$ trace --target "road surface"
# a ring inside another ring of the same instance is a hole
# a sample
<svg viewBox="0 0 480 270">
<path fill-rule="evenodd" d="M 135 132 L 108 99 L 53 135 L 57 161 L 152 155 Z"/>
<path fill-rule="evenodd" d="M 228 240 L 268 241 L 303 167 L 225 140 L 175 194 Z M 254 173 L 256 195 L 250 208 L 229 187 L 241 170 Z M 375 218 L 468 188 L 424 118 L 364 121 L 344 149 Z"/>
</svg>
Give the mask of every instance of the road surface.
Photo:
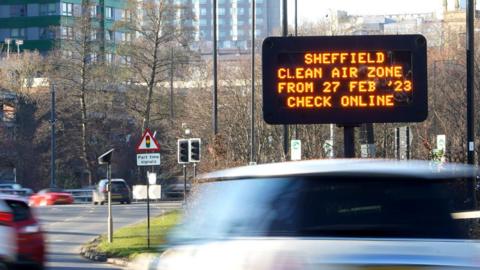
<svg viewBox="0 0 480 270">
<path fill-rule="evenodd" d="M 47 249 L 47 270 L 80 270 L 111 269 L 123 269 L 104 263 L 98 263 L 85 259 L 79 255 L 80 249 L 83 244 L 100 234 L 107 232 L 107 206 L 83 205 L 70 205 L 41 207 L 34 209 L 45 233 Z M 146 219 L 146 204 L 116 205 L 112 206 L 114 229 Z M 155 216 L 172 209 L 178 209 L 181 205 L 180 203 L 172 202 L 151 203 L 151 215 Z"/>
</svg>

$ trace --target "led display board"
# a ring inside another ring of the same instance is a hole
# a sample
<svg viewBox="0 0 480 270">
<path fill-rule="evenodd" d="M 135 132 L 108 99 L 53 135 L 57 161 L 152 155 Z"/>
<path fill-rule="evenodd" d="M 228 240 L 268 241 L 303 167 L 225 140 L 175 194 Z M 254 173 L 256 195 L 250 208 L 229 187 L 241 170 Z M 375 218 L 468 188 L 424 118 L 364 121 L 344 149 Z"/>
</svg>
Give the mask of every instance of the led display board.
<svg viewBox="0 0 480 270">
<path fill-rule="evenodd" d="M 427 98 L 426 39 L 420 35 L 383 35 L 381 36 L 332 36 L 310 37 L 269 37 L 264 40 L 262 47 L 263 103 L 264 120 L 271 124 L 318 124 L 325 123 L 348 124 L 388 122 L 419 122 L 426 119 L 428 112 Z"/>
</svg>

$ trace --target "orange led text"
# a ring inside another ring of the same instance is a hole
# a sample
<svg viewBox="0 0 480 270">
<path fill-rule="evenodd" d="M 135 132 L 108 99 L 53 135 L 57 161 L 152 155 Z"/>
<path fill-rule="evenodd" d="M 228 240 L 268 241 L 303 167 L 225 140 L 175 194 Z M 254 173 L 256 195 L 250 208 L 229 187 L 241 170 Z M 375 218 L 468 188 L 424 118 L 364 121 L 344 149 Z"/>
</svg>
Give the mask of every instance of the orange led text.
<svg viewBox="0 0 480 270">
<path fill-rule="evenodd" d="M 386 66 L 388 67 L 382 66 L 378 67 L 370 66 L 368 67 L 367 68 L 367 77 L 372 78 L 379 78 L 392 77 L 399 78 L 403 77 L 402 66 Z"/>
<path fill-rule="evenodd" d="M 278 93 L 313 93 L 314 89 L 314 85 L 313 82 L 279 82 L 277 88 Z"/>
<path fill-rule="evenodd" d="M 356 95 L 354 96 L 342 96 L 340 100 L 342 107 L 390 107 L 394 106 L 394 95 L 372 95 L 366 96 Z"/>
<path fill-rule="evenodd" d="M 332 107 L 331 100 L 331 96 L 324 97 L 324 96 L 291 96 L 287 98 L 287 106 L 290 108 L 311 108 Z"/>
<path fill-rule="evenodd" d="M 333 68 L 331 72 L 331 78 L 358 78 L 358 68 L 356 67 L 342 67 L 340 68 Z"/>
<path fill-rule="evenodd" d="M 381 52 L 335 52 L 333 53 L 329 52 L 324 53 L 306 53 L 304 56 L 304 63 L 308 65 L 315 64 L 346 64 L 344 63 L 353 64 L 379 64 L 385 62 L 385 53 Z"/>
<path fill-rule="evenodd" d="M 279 68 L 277 72 L 277 77 L 280 79 L 317 79 L 322 78 L 323 74 L 322 68 L 304 68 L 301 67 L 292 69 L 288 68 Z"/>
<path fill-rule="evenodd" d="M 376 83 L 373 81 L 350 81 L 349 84 L 349 92 L 374 92 L 376 89 Z"/>
</svg>

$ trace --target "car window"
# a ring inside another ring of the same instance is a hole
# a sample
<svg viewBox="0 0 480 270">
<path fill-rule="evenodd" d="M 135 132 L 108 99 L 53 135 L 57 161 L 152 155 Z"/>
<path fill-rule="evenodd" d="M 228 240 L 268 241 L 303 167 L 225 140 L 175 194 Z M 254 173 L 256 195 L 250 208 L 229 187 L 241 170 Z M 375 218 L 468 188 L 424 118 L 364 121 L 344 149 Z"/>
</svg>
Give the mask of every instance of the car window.
<svg viewBox="0 0 480 270">
<path fill-rule="evenodd" d="M 463 238 L 464 233 L 451 217 L 452 207 L 449 184 L 445 181 L 435 181 L 422 179 L 369 177 L 312 177 L 272 179 L 251 179 L 216 182 L 203 184 L 195 191 L 191 209 L 187 209 L 187 214 L 183 223 L 172 235 L 172 242 L 207 238 L 215 239 L 233 236 L 284 236 L 307 237 L 397 237 L 420 238 Z"/>
<path fill-rule="evenodd" d="M 113 182 L 112 183 L 112 192 L 120 192 L 128 190 L 128 188 L 125 182 L 115 181 Z"/>
<path fill-rule="evenodd" d="M 31 214 L 30 209 L 26 203 L 18 201 L 12 200 L 5 200 L 8 205 L 12 210 L 14 222 L 22 221 L 27 220 L 31 218 Z"/>
</svg>

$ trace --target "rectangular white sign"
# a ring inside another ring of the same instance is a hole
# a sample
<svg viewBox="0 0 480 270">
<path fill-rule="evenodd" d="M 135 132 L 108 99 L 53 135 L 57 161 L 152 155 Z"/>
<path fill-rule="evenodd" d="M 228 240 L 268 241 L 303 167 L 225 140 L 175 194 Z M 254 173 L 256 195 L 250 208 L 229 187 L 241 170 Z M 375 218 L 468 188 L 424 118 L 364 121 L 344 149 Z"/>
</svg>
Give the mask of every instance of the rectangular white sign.
<svg viewBox="0 0 480 270">
<path fill-rule="evenodd" d="M 160 153 L 145 153 L 141 154 L 137 154 L 137 166 L 149 166 L 160 165 Z"/>
<path fill-rule="evenodd" d="M 301 160 L 301 140 L 291 140 L 291 160 Z"/>
</svg>

